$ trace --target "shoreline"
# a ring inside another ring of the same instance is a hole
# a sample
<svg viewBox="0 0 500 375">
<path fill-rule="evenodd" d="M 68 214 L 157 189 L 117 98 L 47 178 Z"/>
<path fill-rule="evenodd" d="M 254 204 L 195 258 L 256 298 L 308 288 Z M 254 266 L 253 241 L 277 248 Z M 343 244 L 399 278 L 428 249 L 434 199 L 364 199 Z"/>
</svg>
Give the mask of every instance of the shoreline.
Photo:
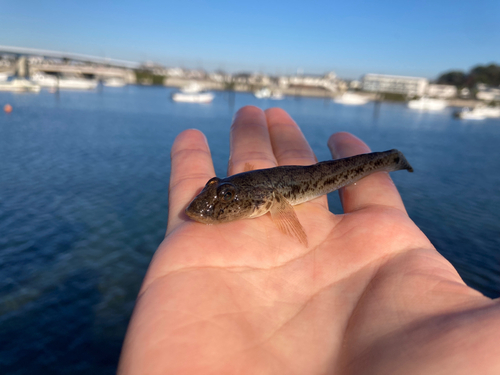
<svg viewBox="0 0 500 375">
<path fill-rule="evenodd" d="M 251 94 L 265 86 L 249 87 L 251 86 L 246 84 L 236 84 L 231 88 L 227 88 L 225 84 L 208 80 L 188 80 L 171 78 L 166 80 L 163 86 L 173 88 L 179 88 L 184 87 L 193 82 L 198 83 L 207 90 L 217 91 L 238 92 L 246 92 Z M 316 98 L 333 99 L 340 96 L 344 92 L 334 92 L 318 87 L 292 87 L 282 88 L 276 87 L 283 95 L 293 97 L 303 97 Z M 484 102 L 480 100 L 474 99 L 450 98 L 452 99 L 442 99 L 447 101 L 449 107 L 474 107 Z M 356 91 L 356 94 L 367 98 L 371 101 L 378 102 L 407 103 L 407 100 L 397 100 L 381 99 L 378 93 L 362 91 Z"/>
</svg>

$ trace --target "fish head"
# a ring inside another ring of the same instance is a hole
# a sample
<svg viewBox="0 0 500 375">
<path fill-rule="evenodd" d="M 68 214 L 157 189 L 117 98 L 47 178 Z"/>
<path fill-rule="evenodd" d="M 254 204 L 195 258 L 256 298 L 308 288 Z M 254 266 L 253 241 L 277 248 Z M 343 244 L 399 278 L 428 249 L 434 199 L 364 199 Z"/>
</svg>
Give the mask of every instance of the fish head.
<svg viewBox="0 0 500 375">
<path fill-rule="evenodd" d="M 196 221 L 207 224 L 213 224 L 227 222 L 245 218 L 256 217 L 256 213 L 260 213 L 265 206 L 266 201 L 262 197 L 262 189 L 250 186 L 246 186 L 242 187 L 237 184 L 215 177 L 208 181 L 203 189 L 186 208 L 186 212 L 187 216 Z M 272 191 L 269 196 L 272 198 Z"/>
</svg>

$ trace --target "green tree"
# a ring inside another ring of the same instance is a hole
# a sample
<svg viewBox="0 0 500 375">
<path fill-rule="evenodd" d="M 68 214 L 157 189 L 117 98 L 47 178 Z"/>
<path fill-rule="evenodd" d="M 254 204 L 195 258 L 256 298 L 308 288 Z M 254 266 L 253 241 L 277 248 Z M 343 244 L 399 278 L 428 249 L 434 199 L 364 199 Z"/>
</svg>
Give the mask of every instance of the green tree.
<svg viewBox="0 0 500 375">
<path fill-rule="evenodd" d="M 461 71 L 449 71 L 439 76 L 437 83 L 442 84 L 454 85 L 458 87 L 463 87 L 466 83 L 467 77 L 465 73 Z"/>
<path fill-rule="evenodd" d="M 478 83 L 484 83 L 493 86 L 500 86 L 500 66 L 495 64 L 489 64 L 491 65 L 483 66 L 479 65 L 475 67 L 470 71 L 469 76 L 469 81 L 474 85 Z"/>
</svg>

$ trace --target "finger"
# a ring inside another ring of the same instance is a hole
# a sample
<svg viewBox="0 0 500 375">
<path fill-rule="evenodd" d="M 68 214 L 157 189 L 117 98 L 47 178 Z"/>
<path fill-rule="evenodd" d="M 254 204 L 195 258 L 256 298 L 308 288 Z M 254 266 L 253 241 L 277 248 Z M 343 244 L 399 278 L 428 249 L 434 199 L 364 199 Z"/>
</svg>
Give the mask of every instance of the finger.
<svg viewBox="0 0 500 375">
<path fill-rule="evenodd" d="M 395 208 L 400 210 L 406 212 L 405 208 L 400 195 L 392 180 L 387 172 L 378 172 L 364 178 L 356 183 L 348 186 L 340 190 L 340 196 L 343 207 L 345 213 L 353 212 L 367 207 L 380 205 Z M 370 148 L 362 141 L 350 133 L 342 132 L 332 135 L 327 143 L 334 158 L 342 158 L 370 152 Z"/>
<path fill-rule="evenodd" d="M 317 159 L 315 155 L 299 127 L 286 111 L 279 108 L 272 108 L 265 111 L 274 154 L 279 165 L 311 165 L 317 163 Z M 327 208 L 327 200 L 325 195 L 317 200 L 322 205 Z"/>
<path fill-rule="evenodd" d="M 230 158 L 228 168 L 228 175 L 244 172 L 246 164 L 249 164 L 255 169 L 269 168 L 277 165 L 273 152 L 265 115 L 263 111 L 256 107 L 251 106 L 247 106 L 240 109 L 236 114 L 231 127 L 230 136 Z"/>
<path fill-rule="evenodd" d="M 211 178 L 215 176 L 215 174 L 209 147 L 205 136 L 200 131 L 193 129 L 183 131 L 178 135 L 172 147 L 171 154 L 171 169 L 169 191 L 169 209 L 167 234 L 174 230 L 178 225 L 188 219 L 184 212 L 185 208 L 206 183 Z"/>
</svg>

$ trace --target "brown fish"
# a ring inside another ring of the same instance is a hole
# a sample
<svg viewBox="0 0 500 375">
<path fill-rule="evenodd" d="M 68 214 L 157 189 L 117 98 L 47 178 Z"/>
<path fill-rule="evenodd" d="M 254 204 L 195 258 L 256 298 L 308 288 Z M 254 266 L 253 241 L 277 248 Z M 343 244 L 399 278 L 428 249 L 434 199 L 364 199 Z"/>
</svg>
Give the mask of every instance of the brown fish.
<svg viewBox="0 0 500 375">
<path fill-rule="evenodd" d="M 400 151 L 394 149 L 388 151 L 363 154 L 341 159 L 321 162 L 308 166 L 282 166 L 245 172 L 221 179 L 216 177 L 209 180 L 204 188 L 187 207 L 186 214 L 193 220 L 207 224 L 213 224 L 233 221 L 239 219 L 260 217 L 270 211 L 273 220 L 281 231 L 294 237 L 307 246 L 307 237 L 304 230 L 297 217 L 292 206 L 303 203 L 353 183 L 375 172 L 406 170 L 413 173 L 413 169 L 404 156 Z"/>
</svg>

